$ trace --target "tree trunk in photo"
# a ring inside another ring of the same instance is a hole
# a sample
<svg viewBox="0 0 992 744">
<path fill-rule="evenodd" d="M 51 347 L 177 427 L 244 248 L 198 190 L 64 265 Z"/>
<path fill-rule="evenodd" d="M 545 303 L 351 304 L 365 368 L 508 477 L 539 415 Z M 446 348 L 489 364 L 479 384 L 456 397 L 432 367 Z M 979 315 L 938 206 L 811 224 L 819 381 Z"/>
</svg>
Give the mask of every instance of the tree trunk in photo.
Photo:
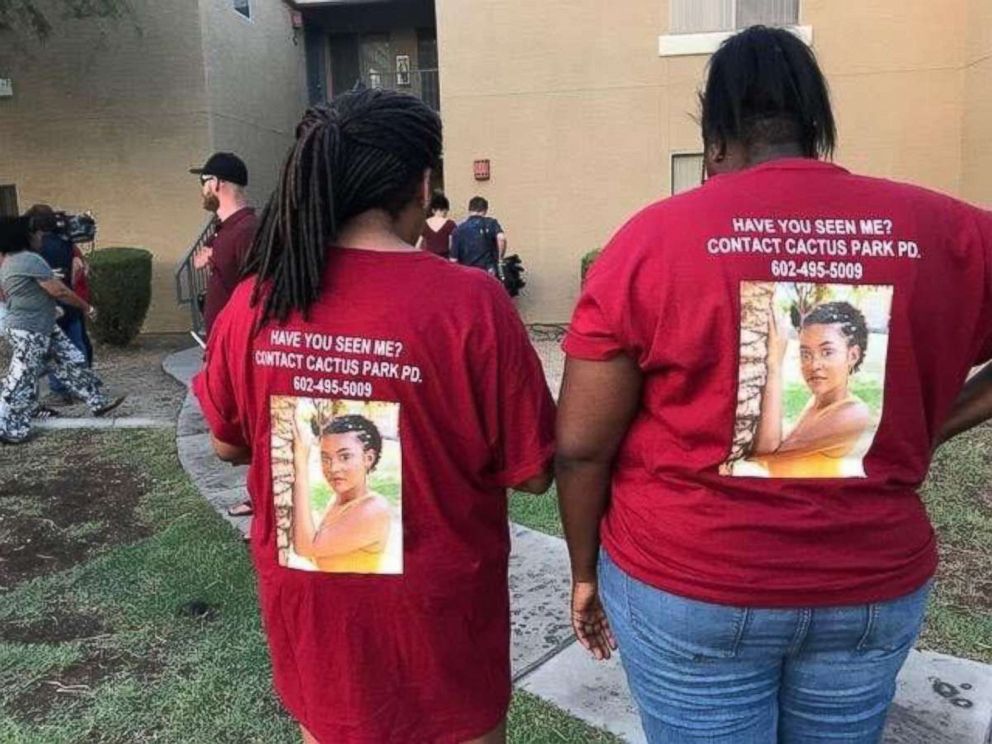
<svg viewBox="0 0 992 744">
<path fill-rule="evenodd" d="M 733 462 L 747 457 L 750 453 L 760 416 L 763 392 L 767 378 L 767 351 L 768 331 L 772 302 L 775 291 L 775 282 L 745 282 L 741 286 L 740 352 L 738 395 L 733 439 L 728 462 Z"/>
<path fill-rule="evenodd" d="M 271 461 L 278 558 L 279 565 L 286 566 L 288 562 L 292 519 L 293 486 L 295 477 L 293 449 L 296 406 L 297 401 L 294 397 L 272 397 L 271 410 Z"/>
</svg>

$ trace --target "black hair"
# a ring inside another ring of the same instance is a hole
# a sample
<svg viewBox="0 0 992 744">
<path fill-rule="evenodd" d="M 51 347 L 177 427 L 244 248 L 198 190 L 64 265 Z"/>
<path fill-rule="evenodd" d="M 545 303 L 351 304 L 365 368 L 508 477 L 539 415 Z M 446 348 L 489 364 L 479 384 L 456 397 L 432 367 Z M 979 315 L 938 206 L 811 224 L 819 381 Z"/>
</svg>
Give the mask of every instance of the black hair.
<svg viewBox="0 0 992 744">
<path fill-rule="evenodd" d="M 432 197 L 429 206 L 429 212 L 432 213 L 436 211 L 446 211 L 450 210 L 450 202 L 443 193 L 437 192 Z"/>
<path fill-rule="evenodd" d="M 473 196 L 468 203 L 468 210 L 471 212 L 484 212 L 488 211 L 488 201 L 484 198 L 480 196 Z"/>
<path fill-rule="evenodd" d="M 0 254 L 11 254 L 30 249 L 30 237 L 31 233 L 30 218 L 26 217 L 6 217 L 0 218 Z"/>
<path fill-rule="evenodd" d="M 58 225 L 58 220 L 55 212 L 52 207 L 46 204 L 35 204 L 25 212 L 24 216 L 29 220 L 29 228 L 31 232 L 52 232 L 56 230 Z"/>
<path fill-rule="evenodd" d="M 383 444 L 382 436 L 375 424 L 366 417 L 359 415 L 346 415 L 331 419 L 321 430 L 321 436 L 335 434 L 355 433 L 366 451 L 370 450 L 374 452 L 374 460 L 368 471 L 372 472 L 380 461 Z"/>
<path fill-rule="evenodd" d="M 790 31 L 762 26 L 752 26 L 727 39 L 710 60 L 707 83 L 701 97 L 701 120 L 704 144 L 722 149 L 734 141 L 749 146 L 756 144 L 780 145 L 796 143 L 800 146 L 804 155 L 811 158 L 831 156 L 836 145 L 836 130 L 827 83 L 810 48 Z"/>
<path fill-rule="evenodd" d="M 860 351 L 859 358 L 852 368 L 852 373 L 858 371 L 864 360 L 868 344 L 868 332 L 866 320 L 862 312 L 849 303 L 844 301 L 824 303 L 815 307 L 805 316 L 802 322 L 802 328 L 818 324 L 839 324 L 841 332 L 847 338 L 848 346 L 857 345 Z"/>
<path fill-rule="evenodd" d="M 283 167 L 278 186 L 264 210 L 244 267 L 244 274 L 258 277 L 251 304 L 265 303 L 259 327 L 272 317 L 284 321 L 294 309 L 305 314 L 319 295 L 328 249 L 344 224 L 353 217 L 372 208 L 383 209 L 395 218 L 415 197 L 425 170 L 438 164 L 441 152 L 441 122 L 437 113 L 413 95 L 393 91 L 358 87 L 327 104 L 309 108 L 296 130 L 296 140 Z"/>
</svg>

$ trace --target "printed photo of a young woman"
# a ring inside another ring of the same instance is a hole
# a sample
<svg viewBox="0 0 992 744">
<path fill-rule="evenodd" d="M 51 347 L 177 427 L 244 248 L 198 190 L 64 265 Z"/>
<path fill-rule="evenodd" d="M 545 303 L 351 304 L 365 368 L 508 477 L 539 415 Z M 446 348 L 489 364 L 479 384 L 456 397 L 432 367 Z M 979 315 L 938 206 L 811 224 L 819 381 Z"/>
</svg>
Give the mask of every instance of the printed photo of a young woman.
<svg viewBox="0 0 992 744">
<path fill-rule="evenodd" d="M 865 477 L 863 459 L 873 440 L 882 411 L 892 287 L 886 286 L 825 285 L 782 283 L 742 283 L 741 364 L 738 397 L 738 415 L 733 452 L 721 470 L 724 474 L 742 477 L 799 478 L 834 478 Z"/>
<path fill-rule="evenodd" d="M 283 397 L 272 398 L 273 449 L 272 454 L 278 543 L 280 564 L 291 568 L 332 573 L 374 574 L 400 574 L 403 570 L 401 496 L 401 454 L 398 433 L 399 405 L 395 403 Z"/>
</svg>

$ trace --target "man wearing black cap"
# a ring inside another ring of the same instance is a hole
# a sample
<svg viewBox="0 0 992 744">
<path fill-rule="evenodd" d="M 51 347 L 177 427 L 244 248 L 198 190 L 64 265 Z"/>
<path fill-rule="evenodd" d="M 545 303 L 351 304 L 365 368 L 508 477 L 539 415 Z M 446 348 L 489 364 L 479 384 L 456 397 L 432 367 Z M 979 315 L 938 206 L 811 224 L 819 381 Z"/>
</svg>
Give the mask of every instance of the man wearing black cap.
<svg viewBox="0 0 992 744">
<path fill-rule="evenodd" d="M 225 305 L 238 282 L 242 263 L 250 247 L 257 225 L 255 210 L 248 204 L 244 189 L 248 182 L 247 168 L 242 160 L 232 153 L 219 152 L 212 155 L 202 168 L 193 168 L 190 172 L 200 176 L 204 209 L 215 213 L 220 224 L 215 234 L 194 258 L 194 266 L 198 268 L 209 267 L 210 277 L 207 286 L 204 310 L 204 320 L 208 336 L 213 322 Z"/>
</svg>

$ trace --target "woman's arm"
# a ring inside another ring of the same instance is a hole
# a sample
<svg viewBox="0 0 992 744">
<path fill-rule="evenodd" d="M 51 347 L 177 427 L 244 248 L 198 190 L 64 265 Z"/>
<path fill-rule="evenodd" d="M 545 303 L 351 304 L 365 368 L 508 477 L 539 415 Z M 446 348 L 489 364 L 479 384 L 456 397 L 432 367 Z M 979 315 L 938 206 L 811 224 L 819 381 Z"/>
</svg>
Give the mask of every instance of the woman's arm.
<svg viewBox="0 0 992 744">
<path fill-rule="evenodd" d="M 939 432 L 937 442 L 938 446 L 950 439 L 992 418 L 992 362 L 984 367 L 967 381 L 956 401 L 949 416 Z"/>
<path fill-rule="evenodd" d="M 622 354 L 607 361 L 586 361 L 567 358 L 558 411 L 556 472 L 559 506 L 571 562 L 572 580 L 571 618 L 573 629 L 579 642 L 598 659 L 608 658 L 616 645 L 599 596 L 596 570 L 600 541 L 599 526 L 609 500 L 611 477 L 614 459 L 637 411 L 641 396 L 642 374 L 634 360 Z"/>
<path fill-rule="evenodd" d="M 311 511 L 309 465 L 311 444 L 309 432 L 304 429 L 310 423 L 301 421 L 297 415 L 295 425 L 293 447 L 294 467 L 292 528 L 293 532 L 293 551 L 306 558 L 313 554 L 313 543 L 316 532 L 316 528 Z"/>
<path fill-rule="evenodd" d="M 78 296 L 64 283 L 60 279 L 54 278 L 52 279 L 39 279 L 38 283 L 44 291 L 57 301 L 75 308 L 79 310 L 92 319 L 95 315 L 93 307 Z"/>
<path fill-rule="evenodd" d="M 231 444 L 224 442 L 211 433 L 211 442 L 216 455 L 221 460 L 236 466 L 250 464 L 251 460 L 251 452 L 250 448 Z"/>
<path fill-rule="evenodd" d="M 776 452 L 764 457 L 765 460 L 803 457 L 811 453 L 822 452 L 851 442 L 861 435 L 871 422 L 871 414 L 867 404 L 859 400 L 849 402 L 825 416 L 807 425 L 801 425 L 786 438 Z"/>
<path fill-rule="evenodd" d="M 388 535 L 390 518 L 389 510 L 376 498 L 372 498 L 348 510 L 344 515 L 338 518 L 325 518 L 312 542 L 312 547 L 308 557 L 323 558 L 346 554 L 378 544 L 384 543 Z"/>
<path fill-rule="evenodd" d="M 769 324 L 766 361 L 767 371 L 766 383 L 763 389 L 759 421 L 751 455 L 763 455 L 777 451 L 782 443 L 783 395 L 782 366 L 787 347 L 788 339 L 781 331 L 778 320 L 773 308 L 769 316 Z"/>
</svg>

